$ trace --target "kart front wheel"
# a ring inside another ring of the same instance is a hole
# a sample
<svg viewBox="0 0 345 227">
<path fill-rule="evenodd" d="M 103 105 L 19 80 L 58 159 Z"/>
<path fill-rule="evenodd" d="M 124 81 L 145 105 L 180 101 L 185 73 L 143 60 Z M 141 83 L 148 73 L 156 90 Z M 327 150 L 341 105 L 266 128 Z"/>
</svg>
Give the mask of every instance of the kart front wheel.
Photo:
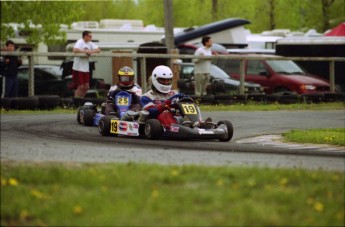
<svg viewBox="0 0 345 227">
<path fill-rule="evenodd" d="M 87 108 L 80 112 L 80 117 L 83 117 L 83 122 L 84 126 L 93 126 L 94 119 L 95 115 L 96 114 L 94 110 L 90 109 Z"/>
<path fill-rule="evenodd" d="M 77 113 L 77 119 L 78 123 L 82 124 L 80 117 L 80 112 L 85 108 L 82 106 L 78 108 Z"/>
<path fill-rule="evenodd" d="M 111 121 L 112 117 L 110 116 L 105 116 L 101 118 L 98 125 L 98 129 L 99 133 L 103 136 L 108 136 L 112 135 L 110 133 Z"/>
<path fill-rule="evenodd" d="M 158 139 L 162 136 L 163 132 L 163 129 L 161 124 L 159 120 L 155 119 L 148 119 L 145 125 L 145 134 L 146 138 L 153 140 L 157 140 Z"/>
<path fill-rule="evenodd" d="M 222 127 L 226 129 L 226 131 L 219 139 L 219 141 L 223 142 L 227 142 L 231 140 L 233 136 L 233 126 L 231 122 L 226 120 L 222 120 L 224 121 L 219 121 L 217 125 L 218 125 L 218 127 L 222 128 Z"/>
</svg>

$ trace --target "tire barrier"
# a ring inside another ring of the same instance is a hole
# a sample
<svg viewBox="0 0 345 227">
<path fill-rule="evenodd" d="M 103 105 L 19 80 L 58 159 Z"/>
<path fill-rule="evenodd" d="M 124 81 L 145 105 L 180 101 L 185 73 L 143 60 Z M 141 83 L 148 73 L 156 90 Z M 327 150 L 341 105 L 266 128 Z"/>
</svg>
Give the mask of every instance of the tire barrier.
<svg viewBox="0 0 345 227">
<path fill-rule="evenodd" d="M 345 93 L 333 93 L 311 94 L 304 94 L 300 95 L 292 93 L 286 93 L 264 95 L 266 94 L 229 95 L 220 95 L 198 96 L 190 95 L 198 104 L 209 105 L 222 105 L 245 104 L 251 103 L 266 104 L 288 104 L 305 103 L 309 104 L 314 103 L 341 102 L 345 102 Z M 9 110 L 11 109 L 18 110 L 22 110 L 26 109 L 31 110 L 39 109 L 46 110 L 51 110 L 58 107 L 69 108 L 77 108 L 84 105 L 85 102 L 91 102 L 99 107 L 106 100 L 103 98 L 61 98 L 56 95 L 39 95 L 37 96 L 10 98 L 1 98 L 1 109 Z"/>
</svg>

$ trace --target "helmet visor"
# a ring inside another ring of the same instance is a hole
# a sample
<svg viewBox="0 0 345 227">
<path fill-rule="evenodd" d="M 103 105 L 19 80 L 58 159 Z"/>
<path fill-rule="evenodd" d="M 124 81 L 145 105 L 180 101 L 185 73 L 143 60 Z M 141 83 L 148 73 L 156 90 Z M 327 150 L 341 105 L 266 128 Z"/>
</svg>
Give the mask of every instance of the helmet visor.
<svg viewBox="0 0 345 227">
<path fill-rule="evenodd" d="M 119 81 L 124 82 L 128 82 L 133 80 L 133 76 L 128 76 L 123 75 L 119 76 Z"/>
<path fill-rule="evenodd" d="M 157 80 L 160 84 L 165 85 L 171 85 L 172 83 L 172 79 L 170 78 L 158 78 Z"/>
</svg>

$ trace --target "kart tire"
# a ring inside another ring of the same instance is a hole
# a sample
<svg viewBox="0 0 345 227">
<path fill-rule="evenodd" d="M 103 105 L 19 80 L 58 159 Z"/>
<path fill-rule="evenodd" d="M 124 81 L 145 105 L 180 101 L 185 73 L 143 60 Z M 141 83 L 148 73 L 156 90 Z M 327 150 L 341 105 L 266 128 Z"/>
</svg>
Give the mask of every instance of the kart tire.
<svg viewBox="0 0 345 227">
<path fill-rule="evenodd" d="M 82 124 L 80 117 L 80 113 L 81 111 L 84 107 L 82 106 L 78 108 L 77 113 L 77 119 L 78 123 Z"/>
<path fill-rule="evenodd" d="M 79 116 L 82 117 L 83 117 L 83 122 L 84 126 L 93 126 L 94 119 L 95 115 L 95 111 L 91 109 L 85 108 L 84 110 L 79 113 L 84 116 Z"/>
<path fill-rule="evenodd" d="M 56 108 L 61 105 L 61 98 L 57 95 L 37 95 L 33 97 L 38 97 L 39 103 L 38 108 L 42 110 L 51 110 L 55 108 Z"/>
<path fill-rule="evenodd" d="M 163 129 L 161 124 L 159 120 L 155 119 L 149 119 L 148 121 L 147 119 L 145 126 L 145 130 L 144 130 L 146 138 L 151 140 L 155 140 L 159 139 L 162 135 L 163 133 Z"/>
<path fill-rule="evenodd" d="M 111 135 L 110 131 L 111 125 L 111 119 L 114 117 L 110 116 L 105 116 L 101 118 L 98 125 L 98 129 L 99 133 L 103 136 L 109 136 Z M 113 135 L 118 135 L 116 134 L 115 134 Z"/>
<path fill-rule="evenodd" d="M 13 108 L 19 110 L 23 110 L 27 109 L 36 110 L 38 107 L 39 103 L 39 99 L 36 97 L 32 96 L 30 97 L 23 97 L 13 98 L 12 103 L 13 104 L 11 104 Z"/>
<path fill-rule="evenodd" d="M 8 110 L 12 108 L 11 103 L 12 105 L 12 98 L 3 97 L 5 98 L 1 98 L 1 108 L 5 108 L 3 109 Z"/>
<path fill-rule="evenodd" d="M 222 124 L 224 124 L 226 126 L 228 133 L 225 135 L 219 138 L 219 141 L 223 142 L 227 142 L 231 140 L 233 136 L 233 126 L 231 122 L 226 120 L 222 120 L 224 121 L 219 121 L 217 125 L 220 126 Z"/>
</svg>

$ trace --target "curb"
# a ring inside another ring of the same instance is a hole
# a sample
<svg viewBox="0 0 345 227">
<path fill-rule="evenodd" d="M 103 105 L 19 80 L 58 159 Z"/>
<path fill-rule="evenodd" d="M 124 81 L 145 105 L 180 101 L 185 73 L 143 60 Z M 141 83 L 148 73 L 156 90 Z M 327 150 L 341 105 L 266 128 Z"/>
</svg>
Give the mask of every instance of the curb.
<svg viewBox="0 0 345 227">
<path fill-rule="evenodd" d="M 338 146 L 323 144 L 305 144 L 289 142 L 287 143 L 282 141 L 283 137 L 280 135 L 261 135 L 261 136 L 239 139 L 234 142 L 238 144 L 253 145 L 259 146 L 261 148 L 278 148 L 283 152 L 276 152 L 279 153 L 291 153 L 307 155 L 335 156 L 341 157 L 345 157 L 345 146 Z"/>
</svg>

